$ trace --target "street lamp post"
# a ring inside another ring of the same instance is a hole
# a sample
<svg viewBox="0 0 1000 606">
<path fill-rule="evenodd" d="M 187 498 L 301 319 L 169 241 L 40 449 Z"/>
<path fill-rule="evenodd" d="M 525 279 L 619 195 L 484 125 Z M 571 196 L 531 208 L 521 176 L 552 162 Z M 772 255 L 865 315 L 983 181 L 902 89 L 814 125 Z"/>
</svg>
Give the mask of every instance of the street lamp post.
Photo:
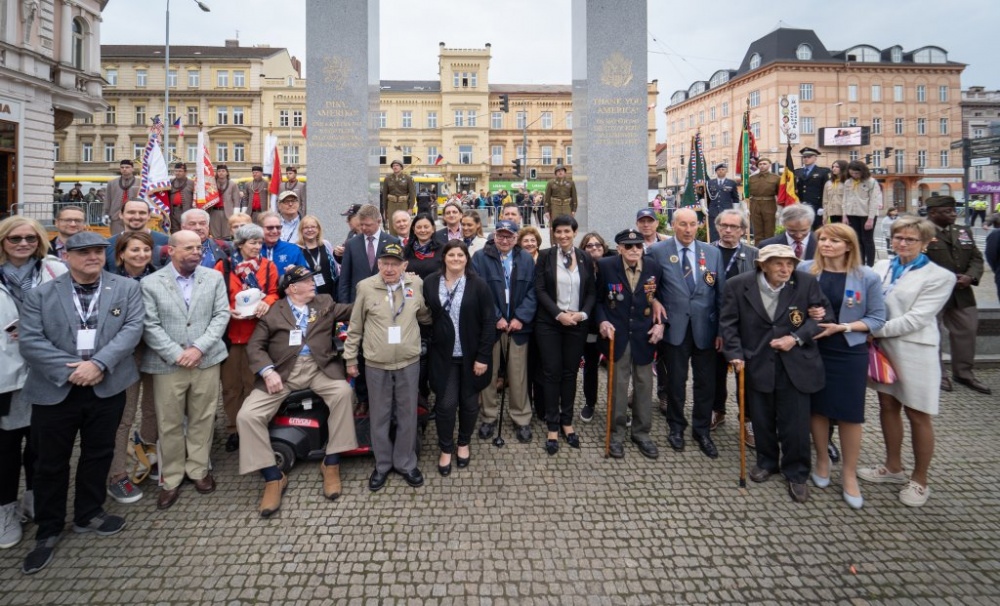
<svg viewBox="0 0 1000 606">
<path fill-rule="evenodd" d="M 170 23 L 170 0 L 166 0 L 166 7 L 165 30 L 165 100 L 164 111 L 165 125 L 163 139 L 163 151 L 169 165 L 170 162 L 169 149 L 169 130 L 172 125 L 169 119 L 169 93 L 170 49 L 169 45 Z M 193 0 L 203 12 L 210 12 L 210 7 L 200 0 Z"/>
</svg>

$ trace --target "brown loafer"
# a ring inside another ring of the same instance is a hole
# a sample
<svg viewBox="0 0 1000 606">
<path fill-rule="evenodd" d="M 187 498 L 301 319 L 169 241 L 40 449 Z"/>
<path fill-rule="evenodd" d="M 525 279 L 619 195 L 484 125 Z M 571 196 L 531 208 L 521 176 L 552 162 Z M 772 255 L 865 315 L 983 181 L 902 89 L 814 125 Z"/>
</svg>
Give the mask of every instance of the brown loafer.
<svg viewBox="0 0 1000 606">
<path fill-rule="evenodd" d="M 321 471 L 323 478 L 323 488 L 324 496 L 330 500 L 335 500 L 341 495 L 342 487 L 339 471 L 339 465 L 326 465 L 325 462 L 321 462 Z"/>
<path fill-rule="evenodd" d="M 808 486 L 804 483 L 797 483 L 790 481 L 788 483 L 788 491 L 793 500 L 800 503 L 803 503 L 807 501 L 809 497 L 809 491 Z"/>
<path fill-rule="evenodd" d="M 955 377 L 954 381 L 981 394 L 988 395 L 992 393 L 990 388 L 975 378 L 967 378 Z"/>
<path fill-rule="evenodd" d="M 268 518 L 280 509 L 282 497 L 288 486 L 288 478 L 283 472 L 281 479 L 276 481 L 266 482 L 264 492 L 259 509 L 260 516 L 264 518 Z"/>
<path fill-rule="evenodd" d="M 202 479 L 193 481 L 196 491 L 201 494 L 208 494 L 214 492 L 216 489 L 216 484 L 213 476 L 209 473 Z"/>
<path fill-rule="evenodd" d="M 178 500 L 180 491 L 179 487 L 174 489 L 161 489 L 157 501 L 157 510 L 164 510 L 168 509 Z"/>
</svg>

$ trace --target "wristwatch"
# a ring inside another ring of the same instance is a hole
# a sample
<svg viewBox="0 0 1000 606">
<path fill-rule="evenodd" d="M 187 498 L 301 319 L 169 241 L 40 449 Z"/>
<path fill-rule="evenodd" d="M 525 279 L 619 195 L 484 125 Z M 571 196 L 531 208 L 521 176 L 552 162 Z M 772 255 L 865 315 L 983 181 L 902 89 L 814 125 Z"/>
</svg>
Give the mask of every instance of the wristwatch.
<svg viewBox="0 0 1000 606">
<path fill-rule="evenodd" d="M 850 323 L 841 323 L 840 325 L 844 327 L 845 328 L 844 332 L 847 333 L 851 333 L 852 331 Z"/>
</svg>

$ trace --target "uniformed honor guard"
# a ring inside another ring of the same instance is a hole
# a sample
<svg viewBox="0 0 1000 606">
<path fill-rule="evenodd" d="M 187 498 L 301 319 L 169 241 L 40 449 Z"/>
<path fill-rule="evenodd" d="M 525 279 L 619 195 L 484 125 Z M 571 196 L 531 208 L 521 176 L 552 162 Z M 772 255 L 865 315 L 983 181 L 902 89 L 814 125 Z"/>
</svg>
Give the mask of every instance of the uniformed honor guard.
<svg viewBox="0 0 1000 606">
<path fill-rule="evenodd" d="M 219 193 L 219 199 L 216 204 L 205 209 L 209 214 L 210 222 L 209 226 L 211 237 L 215 238 L 224 239 L 231 237 L 232 233 L 227 220 L 240 205 L 241 195 L 238 185 L 230 180 L 228 168 L 225 164 L 221 164 L 216 167 L 216 186 Z"/>
<path fill-rule="evenodd" d="M 268 183 L 263 180 L 263 170 L 262 166 L 253 166 L 251 170 L 252 174 L 252 180 L 246 185 L 244 205 L 246 213 L 251 215 L 253 222 L 257 223 L 261 212 L 265 212 L 270 210 L 268 203 Z"/>
<path fill-rule="evenodd" d="M 112 236 L 122 233 L 126 229 L 121 215 L 125 202 L 137 198 L 140 183 L 134 176 L 134 168 L 132 160 L 123 158 L 120 162 L 120 170 L 121 176 L 117 179 L 109 181 L 106 188 L 105 199 L 107 206 L 107 214 L 110 220 L 110 231 Z"/>
<path fill-rule="evenodd" d="M 306 183 L 297 179 L 297 168 L 294 166 L 288 166 L 286 169 L 286 179 L 281 188 L 282 191 L 291 191 L 295 193 L 299 201 L 299 214 L 300 218 L 306 216 Z"/>
<path fill-rule="evenodd" d="M 660 264 L 650 255 L 644 255 L 642 234 L 632 228 L 618 233 L 615 238 L 619 255 L 598 259 L 596 318 L 602 338 L 601 345 L 604 355 L 609 356 L 609 338 L 615 341 L 615 367 L 613 391 L 613 409 L 610 454 L 613 458 L 624 458 L 624 440 L 627 430 L 628 389 L 630 380 L 634 383 L 634 399 L 632 406 L 631 438 L 642 455 L 654 459 L 658 457 L 658 449 L 650 437 L 652 421 L 652 366 L 656 345 L 663 337 L 664 325 L 652 317 L 652 304 L 656 297 L 661 273 Z"/>
<path fill-rule="evenodd" d="M 776 220 L 777 204 L 776 199 L 781 178 L 770 170 L 772 162 L 766 158 L 760 158 L 758 162 L 758 172 L 749 177 L 749 212 L 754 242 L 758 243 L 774 236 Z"/>
<path fill-rule="evenodd" d="M 711 241 L 717 240 L 719 235 L 715 225 L 715 219 L 722 211 L 734 208 L 740 201 L 739 187 L 735 180 L 726 178 L 728 166 L 724 163 L 719 163 L 715 167 L 716 178 L 707 181 L 707 210 Z"/>
<path fill-rule="evenodd" d="M 397 234 L 391 220 L 392 214 L 399 210 L 411 212 L 415 204 L 416 198 L 416 187 L 412 177 L 402 172 L 404 167 L 400 160 L 393 160 L 391 164 L 392 173 L 384 178 L 381 188 L 381 209 L 383 218 L 388 224 L 387 228 L 391 235 L 405 237 L 409 234 Z"/>
<path fill-rule="evenodd" d="M 575 216 L 578 205 L 577 193 L 574 181 L 566 176 L 567 171 L 565 166 L 559 165 L 555 170 L 555 178 L 548 181 L 544 195 L 544 204 L 545 210 L 549 217 L 549 222 L 560 216 L 567 215 Z M 555 234 L 550 234 L 552 242 Z"/>
<path fill-rule="evenodd" d="M 805 147 L 800 151 L 802 166 L 794 172 L 797 197 L 801 203 L 811 206 L 815 213 L 812 229 L 818 229 L 822 224 L 823 195 L 826 182 L 830 179 L 832 174 L 830 170 L 816 165 L 817 157 L 822 154 L 814 148 Z"/>
<path fill-rule="evenodd" d="M 985 395 L 991 394 L 991 389 L 974 377 L 973 369 L 978 323 L 977 308 L 973 286 L 978 285 L 984 270 L 984 258 L 975 243 L 970 226 L 955 225 L 956 215 L 956 200 L 950 196 L 932 196 L 925 201 L 929 219 L 937 228 L 936 235 L 927 246 L 926 254 L 934 263 L 957 274 L 957 281 L 951 297 L 939 315 L 939 325 L 948 329 L 950 345 L 952 376 L 954 381 Z M 942 364 L 941 388 L 946 391 L 952 391 L 951 381 L 947 378 Z"/>
<path fill-rule="evenodd" d="M 194 187 L 194 182 L 187 177 L 186 170 L 186 164 L 182 162 L 175 163 L 175 177 L 171 181 L 169 193 L 170 217 L 170 231 L 173 232 L 180 230 L 181 218 L 182 214 L 193 207 Z"/>
</svg>

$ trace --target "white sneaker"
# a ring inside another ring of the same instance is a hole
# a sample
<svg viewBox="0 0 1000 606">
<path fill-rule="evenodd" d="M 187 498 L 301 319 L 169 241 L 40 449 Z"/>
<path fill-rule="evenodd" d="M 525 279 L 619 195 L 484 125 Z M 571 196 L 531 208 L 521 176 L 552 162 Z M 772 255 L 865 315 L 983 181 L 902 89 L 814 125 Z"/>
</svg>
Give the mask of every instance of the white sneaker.
<svg viewBox="0 0 1000 606">
<path fill-rule="evenodd" d="M 18 506 L 18 513 L 23 524 L 30 520 L 34 520 L 35 513 L 34 502 L 34 497 L 33 490 L 28 490 L 24 492 Z"/>
<path fill-rule="evenodd" d="M 1 507 L 0 508 L 0 549 L 7 549 L 15 546 L 22 540 L 22 525 L 17 510 L 18 502 L 13 502 Z"/>
<path fill-rule="evenodd" d="M 919 507 L 924 505 L 929 498 L 931 490 L 927 487 L 922 486 L 914 481 L 910 480 L 904 488 L 900 491 L 899 496 L 901 502 L 906 505 L 912 507 Z"/>
<path fill-rule="evenodd" d="M 909 478 L 905 471 L 898 472 L 894 473 L 889 471 L 883 464 L 871 467 L 861 468 L 857 470 L 857 477 L 868 482 L 877 483 L 905 484 L 909 482 Z"/>
</svg>

